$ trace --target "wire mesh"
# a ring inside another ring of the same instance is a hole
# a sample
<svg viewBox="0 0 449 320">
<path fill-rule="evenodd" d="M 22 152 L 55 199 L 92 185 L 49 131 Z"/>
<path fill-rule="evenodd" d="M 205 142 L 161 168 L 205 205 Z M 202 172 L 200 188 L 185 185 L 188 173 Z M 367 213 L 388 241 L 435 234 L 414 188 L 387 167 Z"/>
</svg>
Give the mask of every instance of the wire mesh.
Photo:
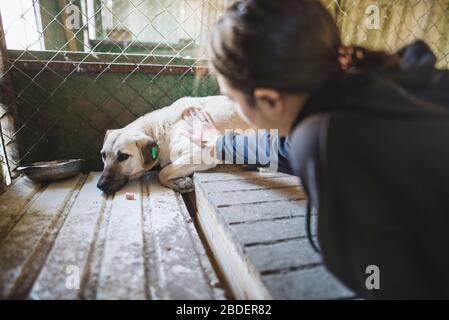
<svg viewBox="0 0 449 320">
<path fill-rule="evenodd" d="M 67 158 L 85 158 L 87 170 L 101 170 L 100 149 L 106 129 L 121 127 L 146 113 L 169 104 L 182 96 L 200 96 L 217 94 L 219 90 L 214 78 L 208 74 L 205 46 L 209 32 L 230 1 L 218 0 L 22 0 L 13 1 L 0 0 L 0 8 L 3 25 L 0 33 L 1 57 L 0 107 L 1 143 L 0 150 L 1 184 L 8 184 L 14 179 L 18 165 L 31 162 Z M 342 32 L 342 41 L 375 49 L 393 51 L 417 38 L 426 40 L 438 56 L 438 67 L 449 67 L 449 0 L 322 0 L 325 6 L 330 10 Z"/>
</svg>

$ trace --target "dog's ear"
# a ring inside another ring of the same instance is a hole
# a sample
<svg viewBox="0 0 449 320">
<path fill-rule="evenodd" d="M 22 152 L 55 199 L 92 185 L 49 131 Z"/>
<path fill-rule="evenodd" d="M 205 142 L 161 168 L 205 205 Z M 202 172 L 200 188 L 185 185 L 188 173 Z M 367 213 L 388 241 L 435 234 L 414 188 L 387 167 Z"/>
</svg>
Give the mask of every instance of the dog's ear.
<svg viewBox="0 0 449 320">
<path fill-rule="evenodd" d="M 104 145 L 109 135 L 114 132 L 120 130 L 118 129 L 108 129 L 108 131 L 107 129 L 104 137 L 103 144 Z"/>
<path fill-rule="evenodd" d="M 159 157 L 160 150 L 158 145 L 153 139 L 146 135 L 143 135 L 136 138 L 135 142 L 140 154 L 141 160 L 144 167 L 149 169 L 154 166 L 157 161 Z"/>
</svg>

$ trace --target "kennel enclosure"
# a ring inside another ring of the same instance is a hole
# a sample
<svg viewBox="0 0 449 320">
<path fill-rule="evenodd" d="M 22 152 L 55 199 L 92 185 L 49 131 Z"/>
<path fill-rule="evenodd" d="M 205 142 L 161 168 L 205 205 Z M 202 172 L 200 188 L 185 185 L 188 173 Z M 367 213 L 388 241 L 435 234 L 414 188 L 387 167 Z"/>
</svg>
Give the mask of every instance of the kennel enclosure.
<svg viewBox="0 0 449 320">
<path fill-rule="evenodd" d="M 207 65 L 207 36 L 219 16 L 232 1 L 218 0 L 2 0 L 0 4 L 0 70 L 1 74 L 0 135 L 0 297 L 89 299 L 100 298 L 170 299 L 281 298 L 327 298 L 350 299 L 355 297 L 324 270 L 319 256 L 311 250 L 304 233 L 304 196 L 300 182 L 296 178 L 280 174 L 268 177 L 227 167 L 214 172 L 194 174 L 196 193 L 184 197 L 159 185 L 155 172 L 131 183 L 115 195 L 105 197 L 95 188 L 102 166 L 100 152 L 105 130 L 124 126 L 144 114 L 165 106 L 184 96 L 202 96 L 218 94 L 219 88 Z M 426 40 L 438 57 L 438 67 L 444 68 L 449 65 L 449 0 L 410 1 L 322 0 L 341 29 L 343 41 L 376 49 L 394 51 L 418 38 Z M 86 160 L 83 174 L 68 180 L 47 184 L 36 184 L 18 175 L 17 167 L 31 162 L 80 157 Z M 136 194 L 136 201 L 125 200 L 126 191 Z M 77 273 L 80 281 L 71 281 Z"/>
</svg>

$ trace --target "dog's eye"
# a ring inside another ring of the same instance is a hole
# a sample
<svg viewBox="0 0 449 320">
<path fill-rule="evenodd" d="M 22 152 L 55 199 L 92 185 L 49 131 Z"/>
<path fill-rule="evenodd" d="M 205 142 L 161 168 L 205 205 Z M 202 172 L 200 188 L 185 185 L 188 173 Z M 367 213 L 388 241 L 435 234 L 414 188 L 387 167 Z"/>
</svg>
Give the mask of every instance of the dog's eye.
<svg viewBox="0 0 449 320">
<path fill-rule="evenodd" d="M 104 160 L 106 157 L 106 153 L 104 152 L 102 152 L 101 155 Z"/>
<path fill-rule="evenodd" d="M 117 156 L 119 157 L 117 158 L 119 162 L 121 162 L 126 160 L 130 157 L 129 156 L 128 154 L 121 153 Z"/>
</svg>

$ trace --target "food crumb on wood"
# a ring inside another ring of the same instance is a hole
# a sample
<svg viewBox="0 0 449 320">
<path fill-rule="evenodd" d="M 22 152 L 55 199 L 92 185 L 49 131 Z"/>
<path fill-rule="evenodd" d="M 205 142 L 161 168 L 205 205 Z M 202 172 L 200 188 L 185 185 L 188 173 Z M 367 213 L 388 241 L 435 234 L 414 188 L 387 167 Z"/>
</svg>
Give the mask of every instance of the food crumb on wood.
<svg viewBox="0 0 449 320">
<path fill-rule="evenodd" d="M 135 200 L 135 196 L 134 193 L 126 193 L 126 199 L 129 200 Z"/>
</svg>

